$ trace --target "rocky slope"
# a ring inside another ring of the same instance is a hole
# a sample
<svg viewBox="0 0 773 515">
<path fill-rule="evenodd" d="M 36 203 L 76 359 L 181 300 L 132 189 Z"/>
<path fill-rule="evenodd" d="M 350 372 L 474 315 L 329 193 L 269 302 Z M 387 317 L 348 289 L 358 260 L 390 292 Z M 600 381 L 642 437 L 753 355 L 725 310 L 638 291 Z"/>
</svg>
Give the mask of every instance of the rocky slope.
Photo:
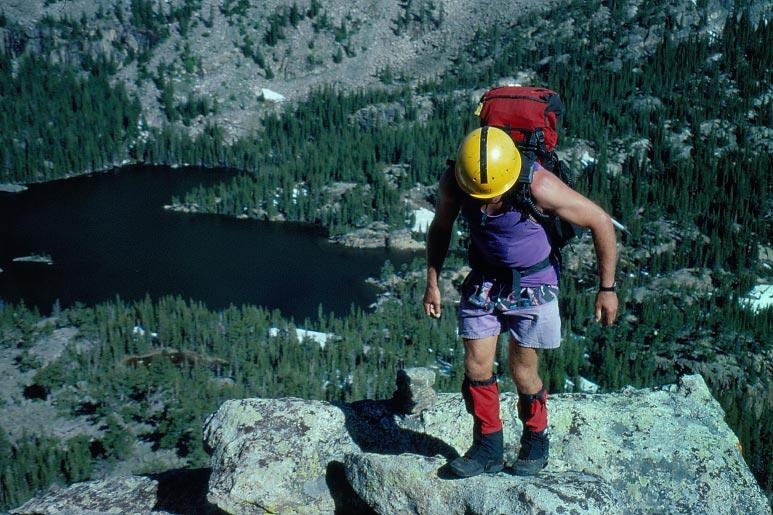
<svg viewBox="0 0 773 515">
<path fill-rule="evenodd" d="M 247 133 L 259 126 L 262 113 L 275 107 L 274 92 L 291 101 L 302 98 L 311 90 L 330 84 L 348 89 L 401 82 L 415 83 L 440 75 L 456 64 L 453 59 L 459 49 L 468 44 L 479 29 L 489 30 L 494 25 L 508 26 L 525 16 L 534 16 L 536 28 L 540 25 L 539 9 L 560 9 L 564 2 L 557 0 L 541 4 L 518 1 L 421 0 L 396 2 L 354 1 L 308 1 L 270 0 L 259 4 L 240 0 L 167 0 L 157 3 L 144 0 L 113 0 L 105 3 L 86 0 L 7 0 L 0 8 L 0 47 L 18 52 L 46 53 L 66 63 L 79 63 L 88 56 L 111 55 L 118 66 L 117 78 L 134 88 L 143 106 L 143 127 L 159 127 L 170 119 L 164 108 L 166 100 L 180 103 L 201 98 L 211 101 L 211 112 L 188 121 L 188 129 L 194 134 L 213 121 L 222 127 L 230 139 Z M 613 64 L 617 55 L 643 55 L 659 43 L 664 25 L 669 19 L 687 35 L 694 29 L 719 33 L 733 2 L 710 0 L 704 13 L 693 1 L 670 5 L 668 11 L 652 13 L 651 26 L 631 26 L 624 47 L 599 49 L 609 53 Z M 582 35 L 591 20 L 567 20 L 557 31 Z M 650 8 L 642 1 L 630 1 L 625 8 L 628 18 Z M 771 7 L 764 2 L 748 2 L 754 20 Z M 608 8 L 596 13 L 595 18 L 609 18 Z"/>
<path fill-rule="evenodd" d="M 190 95 L 204 96 L 217 102 L 219 109 L 205 121 L 219 123 L 233 138 L 259 126 L 260 116 L 273 105 L 262 92 L 265 87 L 291 101 L 303 97 L 309 90 L 330 84 L 352 89 L 403 78 L 418 80 L 444 72 L 456 50 L 469 41 L 476 30 L 495 22 L 506 24 L 534 8 L 527 2 L 463 2 L 458 0 L 403 2 L 375 2 L 368 0 L 320 2 L 273 0 L 261 3 L 205 0 L 171 0 L 159 4 L 164 13 L 186 12 L 172 18 L 170 24 L 153 32 L 150 24 L 134 13 L 143 2 L 120 0 L 101 5 L 90 1 L 10 0 L 1 9 L 10 22 L 2 30 L 4 46 L 49 52 L 62 60 L 77 60 L 87 53 L 110 53 L 121 63 L 118 78 L 134 86 L 142 102 L 145 119 L 150 126 L 160 126 L 165 120 L 159 85 L 159 67 L 169 66 L 167 78 L 173 84 L 176 98 L 182 101 Z M 85 19 L 83 42 L 71 41 L 69 23 Z M 280 25 L 274 23 L 295 5 L 298 9 L 298 21 Z M 67 20 L 68 27 L 59 27 L 49 20 Z M 202 117 L 193 123 L 193 133 L 204 124 Z M 272 26 L 281 34 L 271 37 Z M 150 7 L 158 14 L 155 1 Z"/>
<path fill-rule="evenodd" d="M 537 513 L 770 513 L 769 505 L 742 459 L 737 439 L 724 422 L 723 413 L 700 376 L 684 376 L 677 385 L 641 390 L 630 388 L 604 395 L 567 394 L 551 397 L 551 463 L 538 477 L 518 478 L 507 473 L 461 480 L 449 476 L 442 465 L 467 447 L 472 423 L 458 394 L 436 394 L 431 389 L 435 374 L 425 369 L 409 369 L 400 373 L 397 393 L 391 401 L 362 401 L 351 404 L 333 404 L 294 398 L 229 400 L 205 422 L 204 437 L 212 452 L 212 469 L 208 484 L 208 505 L 200 492 L 189 499 L 200 499 L 194 510 L 243 514 L 285 512 L 318 513 Z M 73 485 L 66 490 L 30 501 L 11 513 L 60 513 L 83 510 L 104 512 L 119 509 L 124 513 L 164 512 L 160 478 L 126 478 Z M 520 429 L 513 394 L 503 393 L 502 406 L 508 460 L 517 452 Z"/>
</svg>

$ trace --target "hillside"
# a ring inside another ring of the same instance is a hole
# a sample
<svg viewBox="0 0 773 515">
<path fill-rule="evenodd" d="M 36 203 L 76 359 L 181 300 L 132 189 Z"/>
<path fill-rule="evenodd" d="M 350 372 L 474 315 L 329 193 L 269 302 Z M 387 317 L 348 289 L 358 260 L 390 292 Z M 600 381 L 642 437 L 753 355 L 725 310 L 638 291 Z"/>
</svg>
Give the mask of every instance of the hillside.
<svg viewBox="0 0 773 515">
<path fill-rule="evenodd" d="M 7 19 L 3 37 L 6 48 L 50 54 L 57 61 L 80 63 L 87 55 L 110 55 L 119 65 L 115 79 L 124 82 L 142 101 L 142 114 L 148 126 L 157 127 L 175 118 L 175 106 L 205 98 L 211 107 L 185 120 L 194 135 L 207 123 L 216 123 L 225 129 L 227 141 L 260 127 L 262 114 L 273 108 L 261 99 L 263 87 L 279 93 L 289 101 L 304 99 L 310 91 L 330 84 L 349 90 L 382 84 L 388 76 L 415 83 L 444 73 L 452 64 L 451 59 L 473 36 L 476 30 L 497 23 L 507 27 L 532 9 L 527 2 L 492 2 L 430 1 L 372 2 L 272 1 L 257 3 L 240 0 L 176 0 L 159 3 L 151 0 L 127 0 L 101 4 L 85 0 L 71 1 L 36 0 L 28 2 L 6 2 L 3 11 Z"/>
</svg>

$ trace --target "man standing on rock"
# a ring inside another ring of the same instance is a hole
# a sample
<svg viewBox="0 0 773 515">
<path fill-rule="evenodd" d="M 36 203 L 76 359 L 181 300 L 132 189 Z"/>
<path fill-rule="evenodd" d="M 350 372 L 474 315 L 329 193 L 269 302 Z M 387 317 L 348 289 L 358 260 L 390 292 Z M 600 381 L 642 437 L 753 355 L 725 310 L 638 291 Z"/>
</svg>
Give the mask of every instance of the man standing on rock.
<svg viewBox="0 0 773 515">
<path fill-rule="evenodd" d="M 492 372 L 500 333 L 509 332 L 509 368 L 518 391 L 518 414 L 523 424 L 521 447 L 513 471 L 519 475 L 535 475 L 546 465 L 548 457 L 547 410 L 547 393 L 538 372 L 538 349 L 554 349 L 560 346 L 560 321 L 557 297 L 560 267 L 545 229 L 515 199 L 514 191 L 521 169 L 521 155 L 507 132 L 494 127 L 482 127 L 469 133 L 460 145 L 455 163 L 441 176 L 435 216 L 428 230 L 427 245 L 427 283 L 423 303 L 427 316 L 439 318 L 441 314 L 441 298 L 438 280 L 448 249 L 454 222 L 460 210 L 468 225 L 470 233 L 469 260 L 472 270 L 464 281 L 458 314 L 459 334 L 464 339 L 466 375 L 462 385 L 462 395 L 474 421 L 472 446 L 465 454 L 450 463 L 451 470 L 461 478 L 503 470 L 503 427 L 501 419 L 497 381 Z M 531 198 L 538 209 L 568 222 L 591 230 L 598 262 L 599 288 L 595 302 L 595 319 L 604 325 L 612 324 L 617 316 L 618 301 L 615 289 L 616 241 L 612 220 L 603 209 L 565 184 L 556 176 L 534 161 L 530 188 Z"/>
</svg>

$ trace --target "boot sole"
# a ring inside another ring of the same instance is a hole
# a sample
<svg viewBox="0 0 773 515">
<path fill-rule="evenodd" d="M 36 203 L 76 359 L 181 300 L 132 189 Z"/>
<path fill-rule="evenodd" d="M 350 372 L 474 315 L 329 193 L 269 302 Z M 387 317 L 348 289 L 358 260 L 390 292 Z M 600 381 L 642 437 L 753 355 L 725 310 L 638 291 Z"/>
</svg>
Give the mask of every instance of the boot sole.
<svg viewBox="0 0 773 515">
<path fill-rule="evenodd" d="M 532 461 L 518 463 L 517 461 L 511 468 L 512 474 L 519 476 L 532 476 L 536 475 L 544 469 L 547 465 L 547 460 L 534 460 Z"/>
<path fill-rule="evenodd" d="M 487 467 L 482 467 L 473 471 L 462 471 L 457 468 L 451 463 L 449 467 L 451 471 L 455 475 L 460 478 L 467 478 L 472 477 L 483 474 L 495 474 L 501 472 L 504 468 L 504 464 L 497 464 L 491 465 Z"/>
</svg>

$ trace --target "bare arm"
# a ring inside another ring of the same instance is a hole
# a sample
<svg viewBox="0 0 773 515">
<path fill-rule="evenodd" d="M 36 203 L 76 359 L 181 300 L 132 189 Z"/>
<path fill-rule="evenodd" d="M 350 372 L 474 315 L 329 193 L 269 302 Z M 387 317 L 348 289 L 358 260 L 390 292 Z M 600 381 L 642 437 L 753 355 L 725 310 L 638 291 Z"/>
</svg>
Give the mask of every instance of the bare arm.
<svg viewBox="0 0 773 515">
<path fill-rule="evenodd" d="M 442 175 L 439 184 L 435 215 L 429 227 L 427 237 L 427 283 L 423 301 L 425 313 L 429 316 L 439 318 L 441 313 L 441 300 L 438 282 L 439 276 L 448 251 L 453 225 L 460 208 L 459 204 L 454 194 L 453 185 L 454 178 L 450 170 Z"/>
<path fill-rule="evenodd" d="M 609 287 L 614 285 L 617 256 L 616 238 L 611 218 L 601 207 L 566 185 L 558 177 L 543 169 L 535 171 L 531 191 L 538 207 L 576 225 L 588 228 L 591 230 L 598 262 L 599 281 L 601 286 Z M 616 292 L 598 292 L 595 312 L 596 320 L 605 325 L 611 324 L 617 316 L 618 302 Z"/>
</svg>

